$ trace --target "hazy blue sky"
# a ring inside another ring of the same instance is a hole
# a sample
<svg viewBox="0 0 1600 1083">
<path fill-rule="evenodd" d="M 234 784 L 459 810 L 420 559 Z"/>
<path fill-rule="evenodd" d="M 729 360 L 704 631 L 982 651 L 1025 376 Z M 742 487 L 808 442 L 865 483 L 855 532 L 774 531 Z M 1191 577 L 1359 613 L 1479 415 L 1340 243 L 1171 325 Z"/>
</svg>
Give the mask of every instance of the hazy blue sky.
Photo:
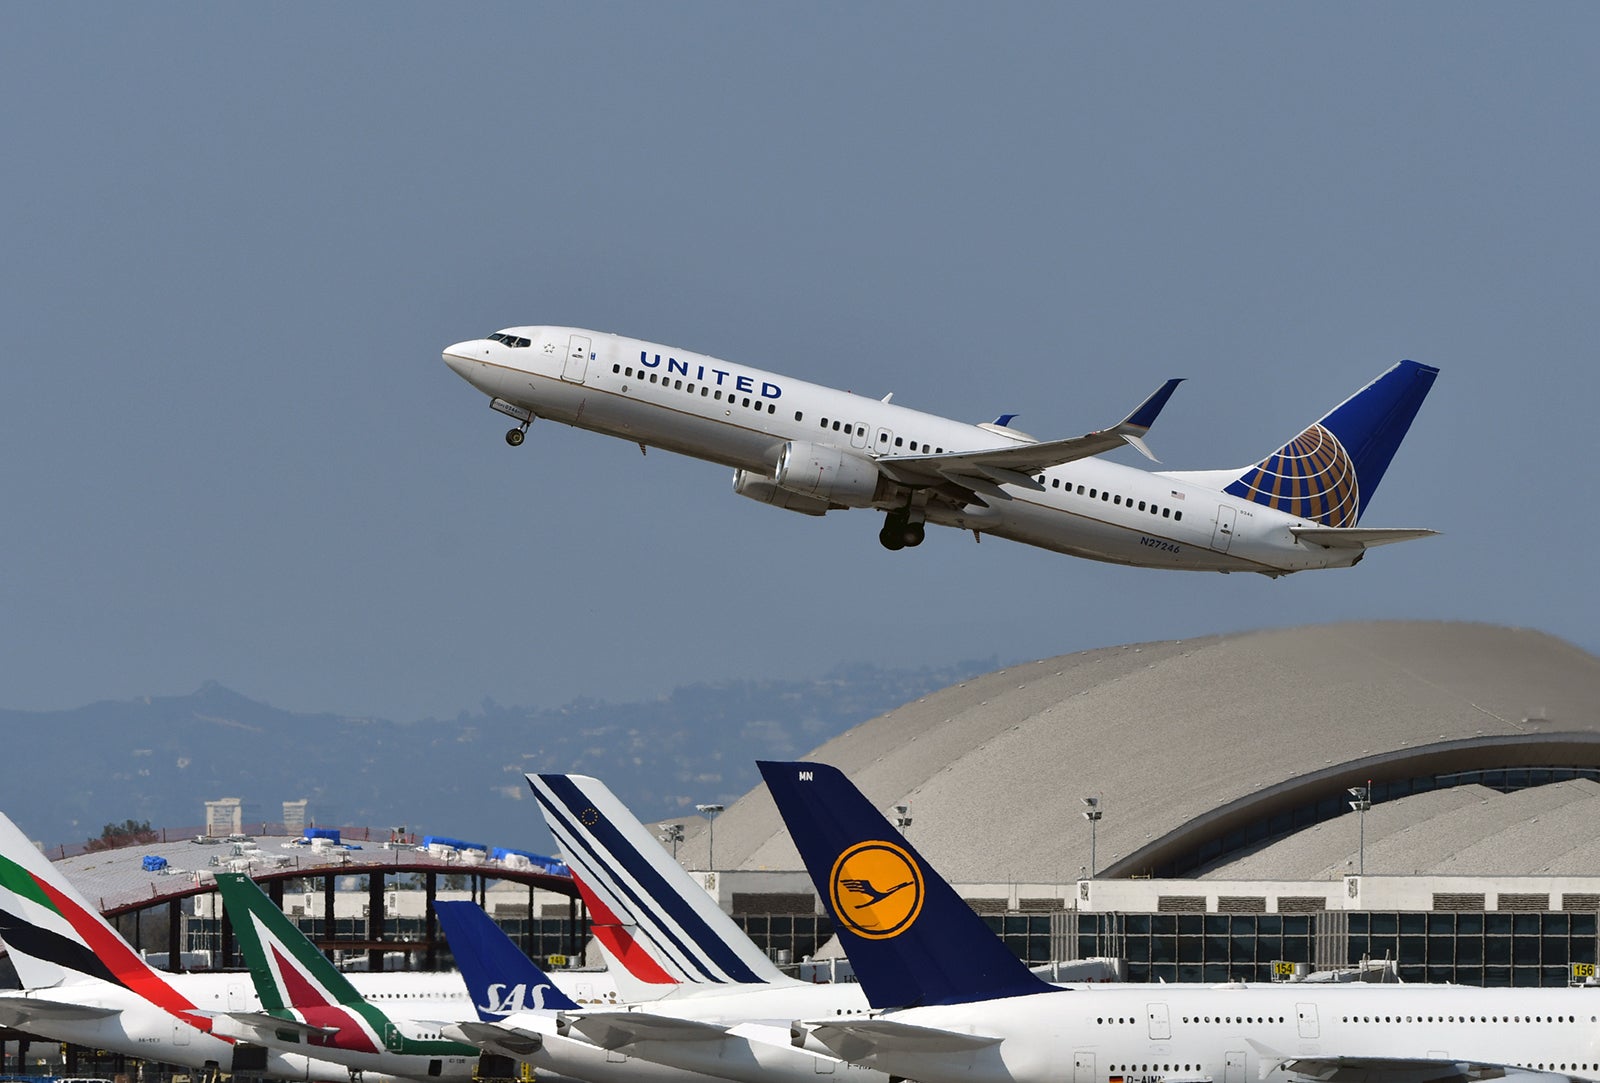
<svg viewBox="0 0 1600 1083">
<path fill-rule="evenodd" d="M 1600 10 L 1589 4 L 1452 4 L 1103 4 L 19 5 L 6 9 L 0 56 L 5 538 L 0 706 L 36 708 L 191 690 L 209 678 L 279 706 L 409 719 L 502 704 L 649 696 L 680 683 L 741 675 L 812 675 L 848 660 L 1028 659 L 1107 644 L 1351 618 L 1457 618 L 1537 627 L 1598 651 L 1592 439 L 1598 394 Z M 1171 469 L 1227 467 L 1253 462 L 1398 358 L 1444 370 L 1364 522 L 1443 529 L 1444 537 L 1377 550 L 1357 569 L 1269 579 L 1121 569 L 938 529 L 918 551 L 882 551 L 875 512 L 806 518 L 735 497 L 726 470 L 544 422 L 517 451 L 502 443 L 506 422 L 439 361 L 441 346 L 504 326 L 547 321 L 622 332 L 973 420 L 1008 412 L 1041 439 L 1111 423 L 1168 376 L 1188 377 L 1149 439 Z"/>
</svg>

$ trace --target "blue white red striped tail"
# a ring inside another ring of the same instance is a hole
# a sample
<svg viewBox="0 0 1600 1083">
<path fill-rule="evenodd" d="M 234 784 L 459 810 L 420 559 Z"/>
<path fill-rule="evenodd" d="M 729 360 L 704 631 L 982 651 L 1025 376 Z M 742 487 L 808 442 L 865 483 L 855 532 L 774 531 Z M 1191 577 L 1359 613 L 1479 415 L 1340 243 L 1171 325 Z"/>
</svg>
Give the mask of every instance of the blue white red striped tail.
<svg viewBox="0 0 1600 1083">
<path fill-rule="evenodd" d="M 784 976 L 601 781 L 583 775 L 529 774 L 528 779 L 543 814 L 574 875 L 607 952 L 641 981 L 717 984 L 789 983 L 795 980 Z"/>
</svg>

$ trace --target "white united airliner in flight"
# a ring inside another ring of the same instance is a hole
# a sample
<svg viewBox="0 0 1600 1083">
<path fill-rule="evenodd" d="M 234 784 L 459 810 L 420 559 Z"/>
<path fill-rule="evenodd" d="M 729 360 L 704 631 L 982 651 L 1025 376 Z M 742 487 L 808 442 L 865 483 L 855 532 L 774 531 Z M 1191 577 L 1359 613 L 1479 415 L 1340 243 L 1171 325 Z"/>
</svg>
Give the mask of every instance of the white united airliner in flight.
<svg viewBox="0 0 1600 1083">
<path fill-rule="evenodd" d="M 1089 559 L 1145 567 L 1284 575 L 1298 570 L 1354 566 L 1370 546 L 1428 536 L 1432 530 L 1360 527 L 1360 518 L 1439 370 L 1402 360 L 1259 463 L 1233 470 L 1153 473 L 1094 458 L 1127 443 L 1153 459 L 1141 440 L 1180 381 L 1171 379 L 1117 425 L 1077 437 L 1042 442 L 1009 427 L 1012 414 L 978 426 L 768 372 L 653 343 L 572 327 L 526 326 L 451 345 L 442 352 L 447 365 L 491 399 L 490 406 L 520 422 L 505 435 L 517 447 L 534 418 L 544 418 L 732 467 L 737 494 L 803 514 L 871 507 L 886 513 L 879 541 L 891 550 L 919 545 L 927 523 L 967 529 Z"/>
</svg>

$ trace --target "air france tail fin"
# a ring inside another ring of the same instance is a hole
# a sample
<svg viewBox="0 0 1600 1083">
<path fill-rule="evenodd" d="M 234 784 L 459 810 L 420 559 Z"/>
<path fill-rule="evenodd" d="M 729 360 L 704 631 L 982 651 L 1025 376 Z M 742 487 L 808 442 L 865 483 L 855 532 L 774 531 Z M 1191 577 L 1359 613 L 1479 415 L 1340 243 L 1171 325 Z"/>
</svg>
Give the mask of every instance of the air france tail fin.
<svg viewBox="0 0 1600 1083">
<path fill-rule="evenodd" d="M 134 952 L 109 923 L 66 880 L 30 840 L 5 816 L 0 814 L 0 934 L 25 989 L 48 988 L 94 978 L 127 988 L 202 1031 L 212 1030 L 210 1018 L 194 1013 L 195 1006 Z"/>
<path fill-rule="evenodd" d="M 1330 527 L 1356 527 L 1440 370 L 1408 360 L 1396 364 L 1270 456 L 1245 470 L 1223 489 L 1227 493 Z"/>
<path fill-rule="evenodd" d="M 758 767 L 817 888 L 871 1006 L 879 1008 L 962 1003 L 1054 991 L 1030 971 L 842 773 L 829 765 L 801 762 L 759 762 Z"/>
<path fill-rule="evenodd" d="M 595 925 L 595 932 L 610 953 L 639 980 L 653 984 L 680 982 L 714 984 L 791 983 L 670 855 L 601 781 L 583 775 L 544 774 L 527 776 L 541 810 L 572 871 Z"/>
<path fill-rule="evenodd" d="M 493 1022 L 524 1010 L 577 1010 L 580 1006 L 554 985 L 553 981 L 511 941 L 504 931 L 477 904 L 467 901 L 437 901 L 434 905 L 439 922 L 465 983 L 480 1021 Z"/>
</svg>

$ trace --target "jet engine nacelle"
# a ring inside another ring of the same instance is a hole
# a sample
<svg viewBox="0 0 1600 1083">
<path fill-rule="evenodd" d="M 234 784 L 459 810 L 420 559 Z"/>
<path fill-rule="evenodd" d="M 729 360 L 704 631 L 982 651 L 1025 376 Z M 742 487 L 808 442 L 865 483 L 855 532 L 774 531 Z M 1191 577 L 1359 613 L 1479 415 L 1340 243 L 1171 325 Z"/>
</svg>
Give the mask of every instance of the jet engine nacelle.
<svg viewBox="0 0 1600 1083">
<path fill-rule="evenodd" d="M 782 488 L 772 478 L 746 470 L 741 469 L 734 472 L 733 489 L 735 493 L 773 506 L 813 516 L 821 516 L 831 508 L 827 501 Z"/>
<path fill-rule="evenodd" d="M 779 460 L 774 481 L 782 488 L 837 505 L 859 507 L 871 505 L 878 491 L 881 479 L 877 466 L 871 460 L 835 447 L 802 441 L 791 441 L 786 444 Z"/>
</svg>

